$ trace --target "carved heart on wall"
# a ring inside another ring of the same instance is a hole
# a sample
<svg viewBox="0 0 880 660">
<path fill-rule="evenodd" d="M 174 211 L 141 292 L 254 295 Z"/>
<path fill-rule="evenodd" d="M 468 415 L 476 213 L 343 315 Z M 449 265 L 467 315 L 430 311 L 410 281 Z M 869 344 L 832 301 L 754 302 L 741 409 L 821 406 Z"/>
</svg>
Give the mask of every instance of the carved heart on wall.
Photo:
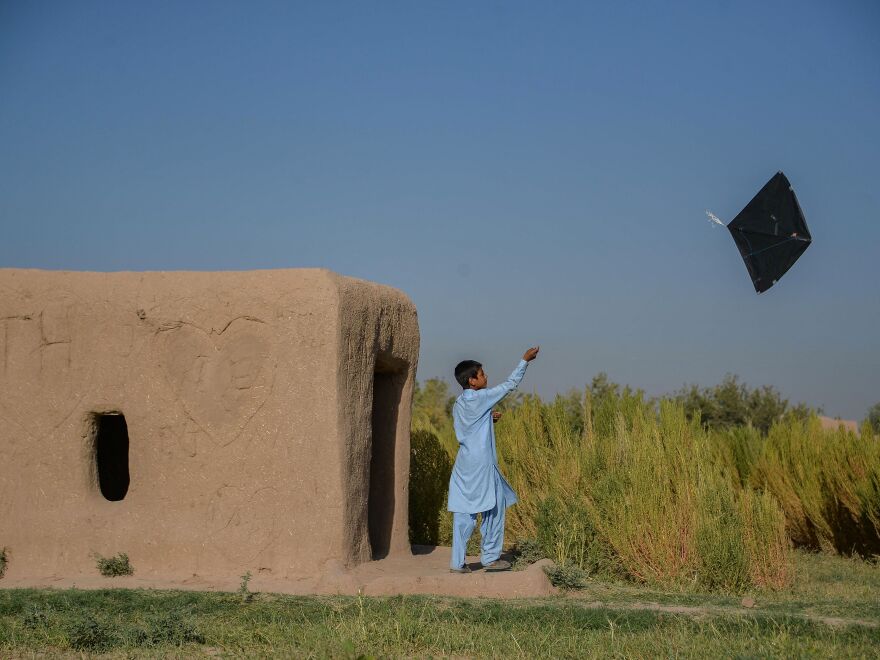
<svg viewBox="0 0 880 660">
<path fill-rule="evenodd" d="M 238 317 L 218 331 L 206 331 L 192 324 L 183 322 L 167 325 L 160 329 L 159 337 L 162 342 L 163 370 L 168 381 L 189 418 L 217 444 L 227 446 L 236 440 L 249 422 L 264 404 L 271 392 L 274 379 L 274 365 L 270 362 L 271 346 L 269 327 L 263 322 L 250 317 Z"/>
</svg>

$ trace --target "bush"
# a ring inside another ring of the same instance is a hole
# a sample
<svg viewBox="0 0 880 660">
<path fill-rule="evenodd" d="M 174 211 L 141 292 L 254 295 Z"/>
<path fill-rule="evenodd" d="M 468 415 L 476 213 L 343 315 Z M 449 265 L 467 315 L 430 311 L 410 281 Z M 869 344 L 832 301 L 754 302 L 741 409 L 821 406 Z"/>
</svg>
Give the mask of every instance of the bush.
<svg viewBox="0 0 880 660">
<path fill-rule="evenodd" d="M 135 641 L 134 646 L 179 646 L 189 643 L 196 643 L 201 644 L 205 642 L 205 637 L 199 631 L 189 616 L 181 612 L 166 612 L 153 614 L 147 617 L 144 627 L 138 631 Z"/>
<path fill-rule="evenodd" d="M 206 638 L 199 631 L 186 611 L 169 611 L 160 613 L 150 612 L 139 622 L 131 622 L 121 621 L 114 624 L 107 620 L 90 614 L 78 615 L 67 624 L 66 631 L 69 646 L 75 650 L 99 653 L 116 648 L 139 648 L 148 647 L 179 646 L 189 643 L 203 644 Z M 48 617 L 45 612 L 35 610 L 25 615 L 25 622 L 30 628 L 46 624 Z"/>
<path fill-rule="evenodd" d="M 790 419 L 772 428 L 750 472 L 750 482 L 755 488 L 772 494 L 785 511 L 787 532 L 798 546 L 871 556 L 880 553 L 880 436 L 874 434 L 866 424 L 860 437 L 840 426 L 834 430 L 823 430 L 817 418 L 804 421 Z"/>
<path fill-rule="evenodd" d="M 429 428 L 441 431 L 451 430 L 451 412 L 455 397 L 450 394 L 448 384 L 443 380 L 435 378 L 428 380 L 421 384 L 416 384 L 413 395 L 413 426 L 420 428 Z"/>
<path fill-rule="evenodd" d="M 411 440 L 409 506 L 409 526 L 410 542 L 414 544 L 438 545 L 449 535 L 449 531 L 444 529 L 446 521 L 446 502 L 452 463 L 448 453 L 439 440 L 437 431 L 429 427 L 412 430 Z"/>
<path fill-rule="evenodd" d="M 534 539 L 520 539 L 512 549 L 513 561 L 513 570 L 521 570 L 534 563 L 548 556 L 543 550 L 539 542 Z"/>
<path fill-rule="evenodd" d="M 89 615 L 83 615 L 72 620 L 67 627 L 67 636 L 70 647 L 77 650 L 92 652 L 101 652 L 109 649 L 114 642 L 111 628 L 107 622 Z"/>
<path fill-rule="evenodd" d="M 559 566 L 574 565 L 591 573 L 655 584 L 698 585 L 703 588 L 737 591 L 753 586 L 774 587 L 787 583 L 790 573 L 790 550 L 787 539 L 771 532 L 784 526 L 783 512 L 771 500 L 733 483 L 699 419 L 688 420 L 681 405 L 662 401 L 658 414 L 640 392 L 605 392 L 594 409 L 592 391 L 584 393 L 583 434 L 577 435 L 566 421 L 568 412 L 558 401 L 549 405 L 530 399 L 498 423 L 498 447 L 503 470 L 520 496 L 520 503 L 508 512 L 509 531 L 518 538 L 536 537 L 542 548 Z M 757 561 L 774 561 L 759 569 Z M 759 509 L 763 517 L 748 515 Z"/>
<path fill-rule="evenodd" d="M 96 565 L 102 576 L 111 577 L 129 575 L 133 575 L 133 568 L 130 564 L 127 554 L 120 553 L 116 556 L 107 558 L 100 555 L 96 555 Z"/>
<path fill-rule="evenodd" d="M 775 388 L 768 386 L 752 389 L 739 381 L 738 376 L 728 374 L 720 384 L 710 388 L 700 388 L 694 385 L 682 389 L 675 393 L 674 399 L 682 405 L 689 417 L 699 417 L 706 428 L 728 429 L 740 426 L 753 426 L 763 433 L 767 433 L 772 425 L 788 414 L 803 420 L 811 411 L 802 404 L 791 407 Z"/>
<path fill-rule="evenodd" d="M 873 434 L 880 435 L 880 401 L 873 406 L 869 410 L 865 420 L 866 423 L 870 428 Z"/>
<path fill-rule="evenodd" d="M 588 575 L 586 571 L 574 564 L 561 565 L 545 566 L 544 571 L 547 575 L 551 583 L 556 587 L 566 590 L 575 590 L 584 588 L 587 584 Z"/>
<path fill-rule="evenodd" d="M 38 605 L 31 605 L 23 613 L 21 618 L 23 627 L 31 630 L 48 627 L 50 619 L 50 610 Z"/>
</svg>

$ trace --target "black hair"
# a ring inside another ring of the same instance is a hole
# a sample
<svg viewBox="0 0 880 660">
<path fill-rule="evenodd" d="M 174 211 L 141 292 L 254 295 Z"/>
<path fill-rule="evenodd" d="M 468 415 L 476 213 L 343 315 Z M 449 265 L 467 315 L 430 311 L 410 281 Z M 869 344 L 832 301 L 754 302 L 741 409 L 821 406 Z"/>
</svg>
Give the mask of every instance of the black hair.
<svg viewBox="0 0 880 660">
<path fill-rule="evenodd" d="M 481 363 L 471 360 L 466 360 L 459 363 L 455 368 L 455 377 L 457 382 L 461 385 L 463 389 L 470 389 L 469 380 L 471 378 L 475 378 L 482 366 Z"/>
</svg>

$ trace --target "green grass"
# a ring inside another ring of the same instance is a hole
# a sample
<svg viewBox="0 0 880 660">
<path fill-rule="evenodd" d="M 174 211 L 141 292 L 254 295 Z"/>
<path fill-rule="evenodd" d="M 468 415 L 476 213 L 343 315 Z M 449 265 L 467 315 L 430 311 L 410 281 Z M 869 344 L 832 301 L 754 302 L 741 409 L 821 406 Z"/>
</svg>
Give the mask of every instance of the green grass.
<svg viewBox="0 0 880 660">
<path fill-rule="evenodd" d="M 880 622 L 880 567 L 876 562 L 838 556 L 834 554 L 797 551 L 794 557 L 794 577 L 792 585 L 784 590 L 758 590 L 749 592 L 746 596 L 754 599 L 757 609 L 767 613 L 807 617 L 833 617 Z M 599 600 L 605 603 L 652 602 L 667 605 L 682 605 L 691 607 L 740 608 L 744 595 L 693 591 L 689 589 L 669 589 L 645 587 L 628 582 L 588 581 L 584 589 L 569 595 L 574 598 L 587 601 Z"/>
<path fill-rule="evenodd" d="M 309 657 L 405 656 L 606 657 L 682 656 L 693 657 L 879 657 L 880 628 L 863 625 L 828 625 L 817 618 L 831 616 L 880 624 L 880 567 L 869 562 L 797 553 L 795 586 L 787 592 L 758 592 L 755 609 L 742 609 L 739 596 L 653 590 L 626 583 L 590 583 L 584 590 L 553 598 L 511 601 L 420 596 L 376 597 L 300 597 L 256 593 L 249 603 L 238 594 L 126 590 L 0 590 L 0 655 L 106 653 L 116 657 L 186 657 L 194 655 L 275 655 Z M 691 606 L 699 610 L 679 613 L 638 609 L 651 602 Z"/>
<path fill-rule="evenodd" d="M 14 652 L 118 651 L 120 655 L 189 655 L 200 650 L 221 650 L 232 655 L 289 654 L 304 656 L 409 655 L 528 656 L 588 657 L 592 656 L 664 654 L 711 656 L 870 655 L 880 643 L 878 630 L 857 626 L 838 629 L 785 614 L 707 615 L 699 617 L 648 611 L 584 608 L 576 601 L 557 599 L 527 602 L 471 601 L 431 597 L 360 598 L 354 597 L 311 598 L 262 596 L 248 604 L 224 594 L 188 594 L 118 590 L 98 592 L 54 592 L 12 591 L 0 593 L 0 650 Z"/>
</svg>

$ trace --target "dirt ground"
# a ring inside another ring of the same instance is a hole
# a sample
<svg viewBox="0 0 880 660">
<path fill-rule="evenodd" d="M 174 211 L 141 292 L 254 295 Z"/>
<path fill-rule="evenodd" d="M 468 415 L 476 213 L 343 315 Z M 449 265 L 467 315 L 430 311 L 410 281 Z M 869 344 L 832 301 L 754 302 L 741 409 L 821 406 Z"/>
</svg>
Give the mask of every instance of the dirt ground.
<svg viewBox="0 0 880 660">
<path fill-rule="evenodd" d="M 327 562 L 320 573 L 311 577 L 287 580 L 259 573 L 252 575 L 248 585 L 249 591 L 302 595 L 359 594 L 374 596 L 405 594 L 428 594 L 467 597 L 515 598 L 546 596 L 557 592 L 542 569 L 551 560 L 542 560 L 521 571 L 487 572 L 481 569 L 478 557 L 467 557 L 473 572 L 469 574 L 454 574 L 449 572 L 450 547 L 414 546 L 412 556 L 400 556 L 364 563 L 350 570 L 335 560 Z M 0 583 L 0 588 L 59 588 L 101 589 L 108 588 L 180 589 L 204 591 L 237 591 L 242 583 L 240 575 L 215 580 L 195 575 L 182 579 L 139 575 L 134 565 L 135 574 L 131 576 L 103 577 L 97 573 L 74 578 L 49 575 L 43 578 L 17 578 L 9 573 Z"/>
</svg>

